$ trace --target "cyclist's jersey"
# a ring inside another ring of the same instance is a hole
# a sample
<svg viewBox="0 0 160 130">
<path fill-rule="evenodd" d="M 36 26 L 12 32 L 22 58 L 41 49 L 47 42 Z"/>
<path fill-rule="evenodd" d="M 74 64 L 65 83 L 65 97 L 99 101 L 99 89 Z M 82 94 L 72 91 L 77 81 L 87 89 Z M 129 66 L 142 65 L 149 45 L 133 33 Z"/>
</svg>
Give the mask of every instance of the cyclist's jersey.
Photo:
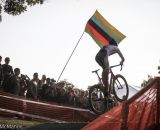
<svg viewBox="0 0 160 130">
<path fill-rule="evenodd" d="M 118 55 L 122 55 L 122 54 L 117 46 L 111 45 L 109 45 L 105 47 L 105 49 L 107 53 L 108 56 L 112 55 L 116 53 L 120 54 Z"/>
<path fill-rule="evenodd" d="M 109 46 L 105 46 L 102 48 L 100 50 L 97 54 L 95 60 L 96 58 L 97 63 L 104 69 L 104 68 L 108 68 L 109 70 L 109 65 L 108 56 L 112 55 L 116 53 L 119 53 L 117 54 L 121 57 L 123 57 L 122 53 L 121 52 L 117 46 L 113 45 L 107 45 Z"/>
</svg>

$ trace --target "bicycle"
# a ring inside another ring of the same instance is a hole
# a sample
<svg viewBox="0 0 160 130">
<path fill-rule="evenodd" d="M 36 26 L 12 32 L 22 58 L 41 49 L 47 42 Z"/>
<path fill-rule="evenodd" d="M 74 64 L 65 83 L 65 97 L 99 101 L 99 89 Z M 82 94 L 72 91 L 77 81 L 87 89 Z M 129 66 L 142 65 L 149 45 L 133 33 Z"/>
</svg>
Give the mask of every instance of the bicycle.
<svg viewBox="0 0 160 130">
<path fill-rule="evenodd" d="M 108 95 L 107 95 L 105 90 L 106 90 L 105 86 L 103 85 L 102 78 L 101 79 L 98 73 L 99 69 L 91 72 L 94 73 L 98 76 L 99 82 L 99 84 L 93 85 L 89 90 L 89 104 L 92 111 L 97 114 L 101 114 L 108 110 L 116 105 L 116 100 L 120 102 L 124 101 L 128 99 L 129 91 L 128 85 L 126 80 L 123 76 L 119 74 L 115 75 L 114 74 L 112 70 L 112 68 L 119 66 L 121 66 L 121 69 L 119 70 L 122 70 L 122 65 L 118 64 L 119 65 L 110 66 L 109 71 L 110 78 Z M 114 100 L 110 100 L 110 98 L 112 99 Z"/>
</svg>

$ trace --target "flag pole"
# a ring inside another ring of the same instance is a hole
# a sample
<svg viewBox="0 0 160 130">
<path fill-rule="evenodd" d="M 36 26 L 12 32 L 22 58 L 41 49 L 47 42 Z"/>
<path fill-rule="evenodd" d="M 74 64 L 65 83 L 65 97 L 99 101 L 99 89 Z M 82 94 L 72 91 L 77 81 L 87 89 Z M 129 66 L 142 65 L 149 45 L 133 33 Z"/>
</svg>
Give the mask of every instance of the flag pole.
<svg viewBox="0 0 160 130">
<path fill-rule="evenodd" d="M 72 52 L 67 61 L 61 73 L 58 78 L 57 82 L 58 82 L 64 71 L 67 65 L 73 54 L 79 43 L 85 31 L 84 31 L 78 41 Z"/>
</svg>

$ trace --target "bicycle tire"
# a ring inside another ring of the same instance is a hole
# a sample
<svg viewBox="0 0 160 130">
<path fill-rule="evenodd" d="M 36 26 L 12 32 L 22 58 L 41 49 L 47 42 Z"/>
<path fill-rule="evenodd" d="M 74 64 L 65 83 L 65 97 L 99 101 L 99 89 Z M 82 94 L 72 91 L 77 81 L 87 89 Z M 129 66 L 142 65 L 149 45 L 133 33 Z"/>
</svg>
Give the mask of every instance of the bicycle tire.
<svg viewBox="0 0 160 130">
<path fill-rule="evenodd" d="M 99 115 L 105 112 L 107 108 L 107 103 L 105 93 L 102 89 L 100 85 L 99 84 L 97 85 L 92 86 L 89 90 L 89 105 L 92 111 L 97 114 Z"/>
<path fill-rule="evenodd" d="M 113 85 L 112 83 L 113 87 L 113 93 L 116 99 L 120 102 L 127 100 L 129 95 L 129 91 L 128 84 L 126 80 L 122 75 L 119 74 L 115 76 L 113 80 Z"/>
</svg>

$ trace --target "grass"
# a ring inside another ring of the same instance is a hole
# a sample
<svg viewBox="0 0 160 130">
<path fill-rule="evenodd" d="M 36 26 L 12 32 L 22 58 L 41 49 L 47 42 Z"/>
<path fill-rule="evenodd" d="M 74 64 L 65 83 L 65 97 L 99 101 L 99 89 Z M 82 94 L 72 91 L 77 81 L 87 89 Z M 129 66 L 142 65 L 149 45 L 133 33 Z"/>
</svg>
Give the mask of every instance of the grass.
<svg viewBox="0 0 160 130">
<path fill-rule="evenodd" d="M 9 126 L 9 128 L 13 130 L 17 130 L 18 129 L 19 130 L 23 127 L 26 130 L 79 130 L 84 127 L 87 123 L 57 123 L 53 122 L 41 121 L 31 120 L 21 119 L 10 117 L 0 117 L 0 128 L 1 126 L 1 125 L 6 126 L 8 125 L 15 128 L 15 125 L 17 129 L 10 128 Z"/>
<path fill-rule="evenodd" d="M 1 125 L 5 126 L 9 125 L 10 126 L 14 126 L 15 128 L 15 126 L 19 128 L 23 127 L 24 128 L 33 126 L 38 125 L 44 123 L 44 120 L 42 123 L 42 121 L 28 120 L 21 119 L 17 118 L 13 117 L 15 118 L 11 117 L 0 117 L 0 125 L 3 126 Z"/>
</svg>

